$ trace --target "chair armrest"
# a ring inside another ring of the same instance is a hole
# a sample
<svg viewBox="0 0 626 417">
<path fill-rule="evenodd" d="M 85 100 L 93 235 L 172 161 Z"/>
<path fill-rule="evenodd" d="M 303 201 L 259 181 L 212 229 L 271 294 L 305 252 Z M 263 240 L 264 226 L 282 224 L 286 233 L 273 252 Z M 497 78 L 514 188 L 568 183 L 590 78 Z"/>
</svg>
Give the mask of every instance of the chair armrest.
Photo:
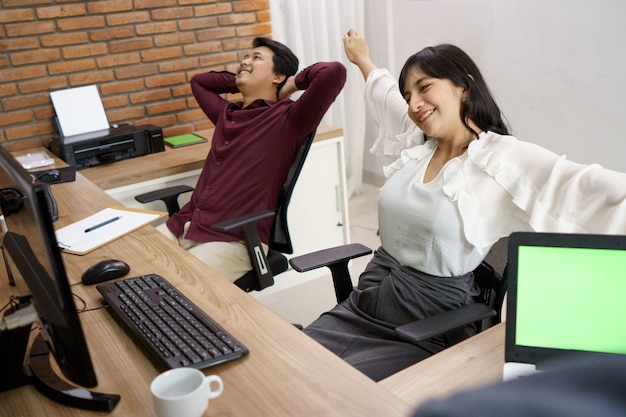
<svg viewBox="0 0 626 417">
<path fill-rule="evenodd" d="M 325 266 L 329 268 L 331 271 L 337 302 L 340 303 L 346 299 L 352 291 L 353 287 L 348 268 L 348 262 L 352 259 L 372 253 L 372 250 L 365 246 L 357 243 L 350 244 L 322 250 L 291 258 L 289 262 L 294 269 L 299 272 L 304 272 Z"/>
<path fill-rule="evenodd" d="M 419 320 L 400 326 L 396 327 L 395 332 L 401 338 L 412 343 L 420 342 L 435 336 L 438 336 L 492 316 L 497 314 L 491 307 L 481 303 L 476 303 L 434 315 L 425 319 Z"/>
<path fill-rule="evenodd" d="M 289 262 L 296 271 L 300 272 L 304 272 L 322 267 L 340 263 L 347 262 L 352 259 L 372 253 L 371 249 L 361 244 L 353 243 L 322 250 L 299 256 L 291 258 Z"/>
<path fill-rule="evenodd" d="M 165 188 L 146 193 L 135 196 L 136 201 L 144 204 L 152 201 L 161 200 L 165 203 L 168 213 L 170 216 L 174 213 L 180 210 L 178 202 L 178 196 L 183 193 L 193 191 L 192 187 L 184 185 L 180 185 Z"/>
<path fill-rule="evenodd" d="M 247 213 L 243 215 L 217 223 L 213 224 L 211 228 L 217 231 L 226 232 L 239 227 L 243 227 L 249 224 L 255 224 L 260 220 L 270 217 L 274 216 L 274 212 L 267 210 L 260 210 L 251 213 Z"/>
<path fill-rule="evenodd" d="M 275 215 L 275 213 L 269 210 L 260 210 L 255 212 L 249 213 L 227 220 L 212 225 L 211 228 L 217 231 L 226 232 L 237 228 L 241 228 L 251 264 L 258 279 L 258 285 L 257 289 L 260 290 L 274 284 L 273 274 L 268 264 L 267 258 L 262 246 L 257 227 L 258 221 Z"/>
</svg>

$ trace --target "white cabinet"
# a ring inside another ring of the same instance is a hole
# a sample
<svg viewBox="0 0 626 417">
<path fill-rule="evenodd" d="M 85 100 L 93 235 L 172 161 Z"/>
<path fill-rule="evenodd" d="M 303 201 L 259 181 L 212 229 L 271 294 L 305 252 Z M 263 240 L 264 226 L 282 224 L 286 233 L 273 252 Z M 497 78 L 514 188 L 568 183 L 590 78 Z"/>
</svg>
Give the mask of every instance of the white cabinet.
<svg viewBox="0 0 626 417">
<path fill-rule="evenodd" d="M 317 250 L 349 243 L 349 225 L 344 159 L 343 136 L 317 141 L 313 143 L 295 187 L 288 210 L 288 222 L 294 250 L 294 256 Z M 312 321 L 323 312 L 333 307 L 336 303 L 330 274 L 327 268 L 301 273 L 291 270 L 275 276 L 275 285 L 262 291 L 249 293 L 288 321 L 305 325 Z M 133 199 L 135 195 L 167 186 L 182 184 L 195 186 L 200 171 L 197 170 L 112 189 L 106 191 L 123 205 L 158 210 L 164 210 L 163 204 L 158 201 L 145 206 Z M 181 199 L 181 205 L 187 201 L 188 197 Z"/>
</svg>

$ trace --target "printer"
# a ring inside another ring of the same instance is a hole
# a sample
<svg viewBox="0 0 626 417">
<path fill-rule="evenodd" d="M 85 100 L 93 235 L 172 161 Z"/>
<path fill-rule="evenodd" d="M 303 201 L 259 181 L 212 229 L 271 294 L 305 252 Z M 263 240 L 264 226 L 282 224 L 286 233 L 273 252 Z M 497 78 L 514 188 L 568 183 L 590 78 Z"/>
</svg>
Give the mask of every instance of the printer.
<svg viewBox="0 0 626 417">
<path fill-rule="evenodd" d="M 74 165 L 78 169 L 82 169 L 153 153 L 165 151 L 162 129 L 152 125 L 135 126 L 131 125 L 114 125 L 109 128 L 70 136 L 62 136 L 53 138 L 50 144 L 51 151 L 70 165 Z"/>
</svg>

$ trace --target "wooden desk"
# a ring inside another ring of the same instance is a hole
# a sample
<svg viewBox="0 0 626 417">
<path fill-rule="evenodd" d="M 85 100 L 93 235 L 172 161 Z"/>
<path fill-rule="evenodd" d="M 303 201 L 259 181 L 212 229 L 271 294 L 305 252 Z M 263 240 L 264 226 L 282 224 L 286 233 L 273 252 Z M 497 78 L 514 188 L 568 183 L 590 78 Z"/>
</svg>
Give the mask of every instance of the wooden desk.
<svg viewBox="0 0 626 417">
<path fill-rule="evenodd" d="M 83 256 L 63 254 L 70 282 L 78 283 L 82 272 L 97 261 L 108 258 L 122 259 L 130 265 L 132 275 L 154 272 L 163 275 L 248 347 L 251 353 L 240 360 L 208 369 L 205 374 L 218 374 L 224 379 L 225 391 L 219 398 L 212 400 L 205 416 L 407 416 L 411 411 L 408 405 L 323 348 L 287 322 L 171 242 L 149 225 Z M 87 311 L 79 314 L 99 381 L 96 391 L 121 394 L 121 400 L 110 416 L 155 416 L 148 384 L 161 371 L 134 338 L 127 333 L 101 306 L 97 289 L 80 285 L 72 286 L 73 292 L 85 300 Z M 116 202 L 78 172 L 76 182 L 52 185 L 52 189 L 57 200 L 60 217 L 54 227 L 60 228 Z M 102 416 L 103 413 L 74 409 L 52 402 L 30 385 L 0 393 L 0 416 Z M 4 268 L 0 268 L 0 300 L 4 303 L 10 294 L 25 293 L 7 285 Z"/>
<path fill-rule="evenodd" d="M 413 409 L 429 399 L 444 398 L 457 392 L 501 381 L 504 362 L 505 323 L 501 323 L 485 331 L 437 354 L 379 382 L 379 384 L 406 402 Z"/>
<path fill-rule="evenodd" d="M 211 140 L 214 128 L 193 132 L 210 140 L 201 144 L 173 149 L 167 146 L 165 151 L 136 158 L 119 161 L 114 164 L 101 165 L 80 171 L 82 174 L 102 189 L 106 190 L 185 172 L 202 168 L 211 146 Z M 318 141 L 341 136 L 343 129 L 328 125 L 319 125 L 314 141 Z"/>
</svg>

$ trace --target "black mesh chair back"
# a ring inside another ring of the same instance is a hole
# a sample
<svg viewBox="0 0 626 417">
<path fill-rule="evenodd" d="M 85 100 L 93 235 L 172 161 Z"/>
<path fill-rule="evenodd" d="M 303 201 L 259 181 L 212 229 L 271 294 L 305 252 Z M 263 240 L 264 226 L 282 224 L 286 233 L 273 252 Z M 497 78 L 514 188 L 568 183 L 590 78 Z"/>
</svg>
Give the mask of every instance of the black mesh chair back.
<svg viewBox="0 0 626 417">
<path fill-rule="evenodd" d="M 485 319 L 477 324 L 477 331 L 479 332 L 501 322 L 501 312 L 504 296 L 506 291 L 507 277 L 506 271 L 508 252 L 507 254 L 508 237 L 504 237 L 494 244 L 482 263 L 474 272 L 474 279 L 481 291 L 479 295 L 475 297 L 475 301 L 482 303 L 490 307 L 496 311 L 496 315 Z"/>
<path fill-rule="evenodd" d="M 271 232 L 269 243 L 269 248 L 282 253 L 291 254 L 294 252 L 288 227 L 287 215 L 287 211 L 293 191 L 317 131 L 313 130 L 309 135 L 299 149 L 297 153 L 293 164 L 289 171 L 284 185 L 281 190 L 275 217 Z"/>
</svg>

